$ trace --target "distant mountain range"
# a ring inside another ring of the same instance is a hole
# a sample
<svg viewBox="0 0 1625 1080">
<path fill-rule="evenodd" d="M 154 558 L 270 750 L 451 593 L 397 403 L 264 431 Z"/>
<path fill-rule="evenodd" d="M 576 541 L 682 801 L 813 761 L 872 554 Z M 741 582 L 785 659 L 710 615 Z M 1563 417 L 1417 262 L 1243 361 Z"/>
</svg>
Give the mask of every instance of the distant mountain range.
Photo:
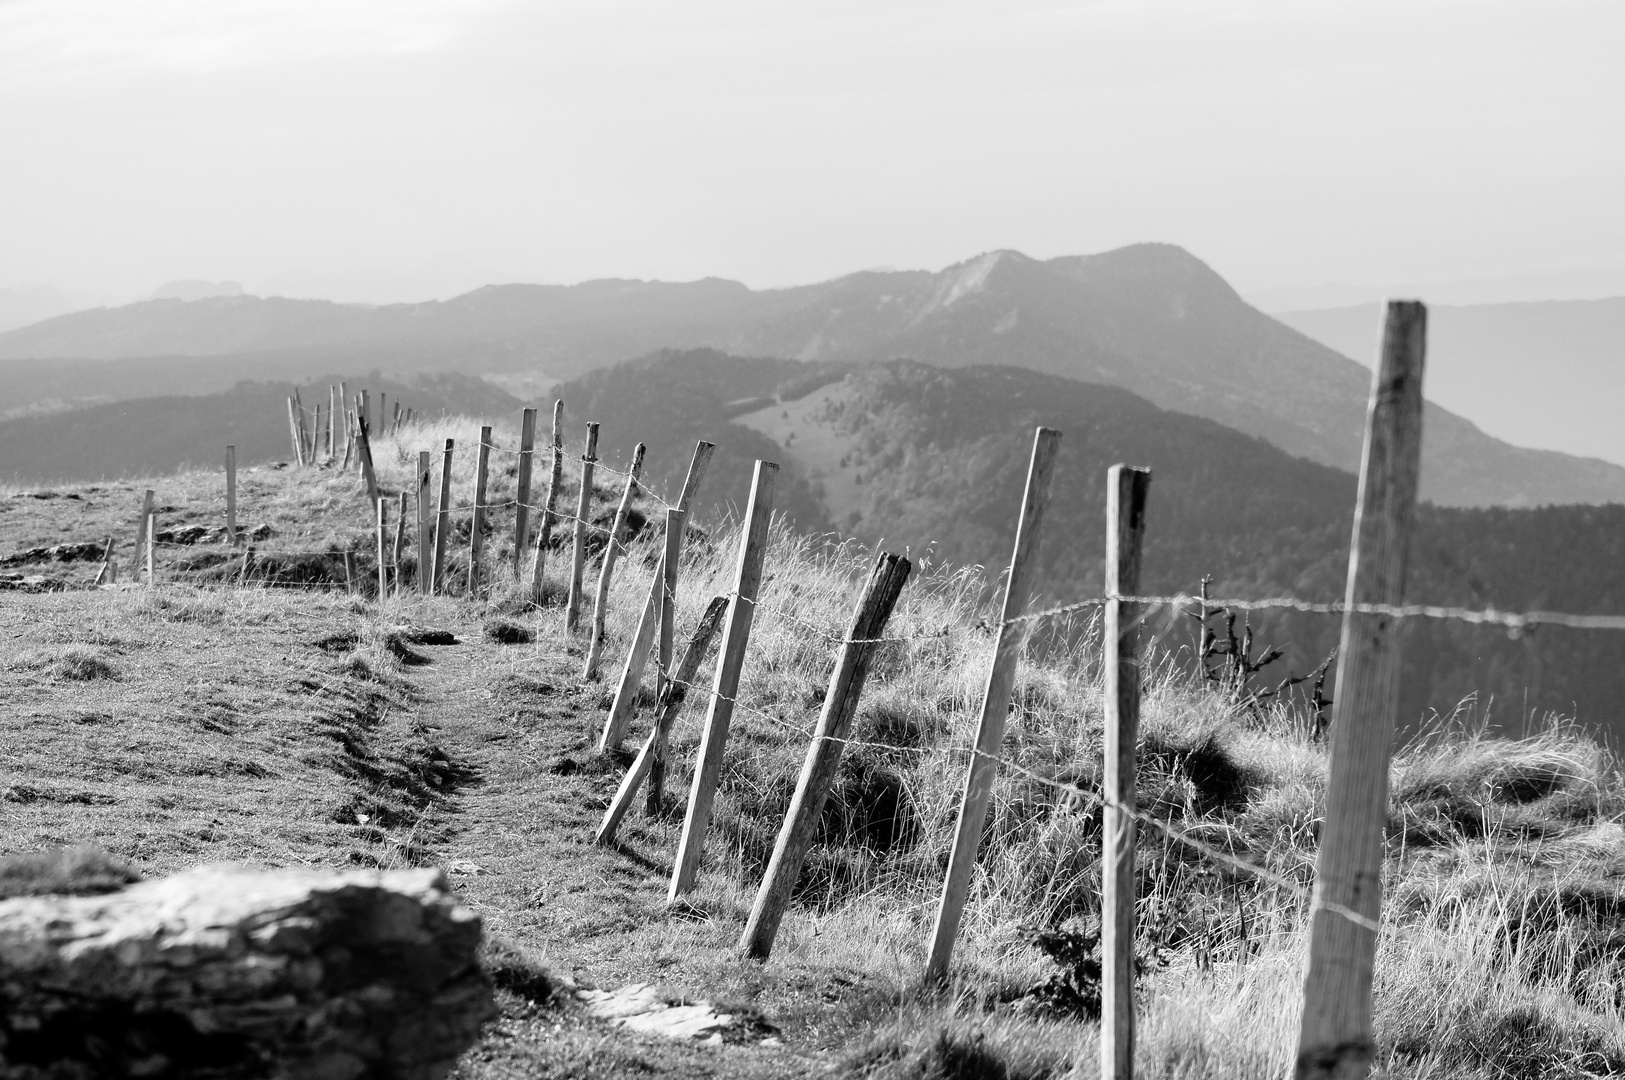
<svg viewBox="0 0 1625 1080">
<path fill-rule="evenodd" d="M 1488 432 L 1516 443 L 1542 445 L 1625 465 L 1625 297 L 1608 299 L 1429 307 L 1428 396 L 1444 406 L 1473 416 Z M 1360 359 L 1370 356 L 1379 309 L 1376 303 L 1356 306 L 1283 313 L 1275 318 L 1335 350 Z"/>
<path fill-rule="evenodd" d="M 810 531 L 829 529 L 961 565 L 1001 566 L 1008 559 L 1034 427 L 1043 424 L 1064 432 L 1041 546 L 1039 587 L 1049 604 L 1098 595 L 1101 584 L 1105 471 L 1119 461 L 1153 468 L 1145 563 L 1146 590 L 1195 592 L 1203 575 L 1214 576 L 1214 595 L 1338 600 L 1342 596 L 1356 487 L 1354 475 L 1291 455 L 1215 422 L 1161 409 L 1125 390 L 1009 367 L 938 368 L 901 360 L 853 367 L 737 358 L 711 350 L 670 351 L 592 373 L 558 388 L 570 408 L 570 446 L 579 447 L 581 420 L 601 420 L 600 455 L 624 461 L 637 441 L 647 443 L 646 473 L 657 489 L 676 490 L 695 438 L 709 438 L 720 446 L 697 507 L 701 518 L 746 501 L 752 457 L 772 459 L 783 467 L 776 504 Z M 1625 506 L 1569 506 L 1524 510 L 1423 508 L 1413 549 L 1408 598 L 1411 602 L 1586 612 L 1625 612 Z M 1405 628 L 1402 713 L 1411 731 L 1432 711 L 1446 713 L 1471 694 L 1499 725 L 1514 728 L 1550 709 L 1625 738 L 1625 634 L 1544 628 L 1514 640 L 1499 628 L 1421 620 Z M 1337 642 L 1339 620 L 1313 615 L 1273 615 L 1255 620 L 1264 640 L 1289 646 L 1277 673 L 1310 671 Z M 1191 643 L 1190 621 L 1163 613 L 1151 621 L 1151 632 L 1172 649 Z"/>
<path fill-rule="evenodd" d="M 943 367 L 998 363 L 1124 388 L 1163 408 L 1208 418 L 1311 460 L 1353 471 L 1358 459 L 1370 375 L 1359 364 L 1252 308 L 1206 265 L 1176 246 L 1146 244 L 1097 255 L 1038 260 L 1010 251 L 990 253 L 941 271 L 863 272 L 808 287 L 757 291 L 718 278 L 683 284 L 610 280 L 573 286 L 493 285 L 448 301 L 378 307 L 247 297 L 152 302 L 67 315 L 0 335 L 0 412 L 63 396 L 60 383 L 99 389 L 113 384 L 128 360 L 140 357 L 147 394 L 224 389 L 213 378 L 289 378 L 331 370 L 445 370 L 567 379 L 658 348 L 709 346 L 744 355 L 854 364 L 903 357 Z M 1604 462 L 1515 447 L 1490 437 L 1457 415 L 1429 407 L 1423 478 L 1423 496 L 1449 506 L 1625 502 L 1625 468 Z M 56 375 L 42 359 L 64 362 Z M 1365 341 L 1377 338 L 1374 318 Z"/>
</svg>

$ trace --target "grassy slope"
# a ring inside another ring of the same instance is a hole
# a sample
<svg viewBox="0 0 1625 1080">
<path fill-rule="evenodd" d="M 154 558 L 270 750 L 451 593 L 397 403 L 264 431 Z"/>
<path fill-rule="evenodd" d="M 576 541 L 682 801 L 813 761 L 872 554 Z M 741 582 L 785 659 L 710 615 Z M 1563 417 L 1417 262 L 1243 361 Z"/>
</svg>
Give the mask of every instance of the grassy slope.
<svg viewBox="0 0 1625 1080">
<path fill-rule="evenodd" d="M 743 963 L 732 950 L 794 777 L 834 651 L 791 616 L 838 635 L 865 555 L 777 535 L 699 892 L 675 915 L 662 902 L 688 773 L 676 765 L 665 815 L 629 818 L 616 851 L 588 843 L 623 761 L 592 752 L 606 692 L 579 681 L 580 642 L 566 639 L 557 606 L 521 614 L 537 644 L 498 646 L 480 634 L 489 605 L 458 598 L 371 603 L 318 590 L 197 588 L 210 569 L 195 551 L 163 567 L 161 588 L 4 597 L 0 617 L 16 643 L 0 670 L 10 704 L 0 715 L 0 811 L 7 852 L 95 839 L 154 873 L 217 859 L 333 865 L 439 863 L 496 932 L 581 982 L 611 987 L 638 980 L 759 1009 L 783 1029 L 786 1048 L 676 1046 L 605 1030 L 575 1014 L 505 992 L 503 1017 L 461 1066 L 464 1077 L 614 1075 L 791 1076 L 836 1066 L 894 1076 L 1053 1075 L 1093 1055 L 1092 1025 L 1026 1017 L 1013 1000 L 1050 970 L 1016 927 L 1088 918 L 1096 905 L 1098 816 L 1037 776 L 1091 790 L 1099 756 L 1099 691 L 1088 648 L 1024 668 L 1007 752 L 1028 774 L 1005 772 L 949 995 L 920 995 L 916 980 L 946 848 L 989 637 L 976 629 L 978 579 L 928 570 L 911 586 L 889 632 L 912 640 L 891 648 L 872 677 L 858 735 L 908 749 L 854 748 L 771 963 Z M 1624 797 L 1613 765 L 1585 740 L 1561 730 L 1516 744 L 1462 734 L 1405 752 L 1395 766 L 1389 915 L 1380 973 L 1378 1025 L 1393 1076 L 1587 1076 L 1625 1067 L 1620 988 Z M 1142 867 L 1144 946 L 1166 961 L 1146 979 L 1141 1054 L 1145 1076 L 1280 1076 L 1289 1061 L 1301 957 L 1301 903 L 1277 888 L 1224 871 L 1147 832 Z M 1161 817 L 1301 882 L 1308 878 L 1324 756 L 1291 713 L 1241 714 L 1216 697 L 1159 674 L 1148 696 L 1141 800 Z M 265 470 L 245 479 L 245 517 L 277 530 L 265 548 L 361 545 L 366 511 L 349 477 Z M 140 485 L 77 490 L 82 499 L 5 499 L 0 548 L 119 533 L 126 550 Z M 679 636 L 709 596 L 728 589 L 732 537 L 694 545 L 683 572 Z M 189 473 L 157 482 L 168 522 L 218 520 L 217 477 Z M 610 617 L 611 635 L 624 642 L 651 548 L 638 546 Z M 460 643 L 429 647 L 401 639 L 401 625 L 448 626 Z M 405 481 L 413 447 L 379 447 L 386 487 Z M 675 762 L 693 759 L 699 712 L 691 706 L 674 735 Z M 516 610 L 505 586 L 491 603 Z"/>
</svg>

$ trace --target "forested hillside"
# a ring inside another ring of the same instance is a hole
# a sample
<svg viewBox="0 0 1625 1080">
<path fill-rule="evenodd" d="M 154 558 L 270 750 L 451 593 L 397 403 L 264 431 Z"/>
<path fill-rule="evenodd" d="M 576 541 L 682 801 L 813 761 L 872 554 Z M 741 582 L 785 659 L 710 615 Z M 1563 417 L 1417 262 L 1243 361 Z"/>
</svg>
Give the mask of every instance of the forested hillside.
<svg viewBox="0 0 1625 1080">
<path fill-rule="evenodd" d="M 710 500 L 744 502 L 750 455 L 771 456 L 795 477 L 781 505 L 813 529 L 832 522 L 851 534 L 962 563 L 1000 564 L 1008 558 L 1033 429 L 1044 424 L 1065 433 L 1041 555 L 1044 600 L 1059 603 L 1097 594 L 1101 586 L 1105 469 L 1118 461 L 1154 469 L 1145 564 L 1147 589 L 1192 592 L 1211 574 L 1215 596 L 1341 599 L 1356 488 L 1354 475 L 1301 459 L 1210 421 L 1160 409 L 1126 391 L 1011 368 L 973 367 L 949 370 L 901 361 L 852 368 L 749 360 L 704 350 L 667 353 L 610 369 L 558 388 L 575 415 L 604 421 L 601 453 L 624 457 L 636 439 L 649 443 L 652 474 L 672 484 L 695 437 L 710 437 L 741 460 L 715 469 Z M 1424 505 L 1413 551 L 1411 602 L 1595 612 L 1625 612 L 1625 506 L 1463 510 Z M 1517 728 L 1528 714 L 1552 709 L 1625 735 L 1625 635 L 1545 629 L 1514 639 L 1497 629 L 1419 620 L 1409 628 L 1402 693 L 1405 713 L 1413 725 L 1475 693 L 1497 723 Z M 1323 616 L 1275 615 L 1255 620 L 1261 637 L 1290 647 L 1271 673 L 1304 672 L 1316 666 L 1337 641 L 1337 619 Z M 1191 620 L 1162 615 L 1156 625 L 1164 645 L 1192 643 Z"/>
</svg>

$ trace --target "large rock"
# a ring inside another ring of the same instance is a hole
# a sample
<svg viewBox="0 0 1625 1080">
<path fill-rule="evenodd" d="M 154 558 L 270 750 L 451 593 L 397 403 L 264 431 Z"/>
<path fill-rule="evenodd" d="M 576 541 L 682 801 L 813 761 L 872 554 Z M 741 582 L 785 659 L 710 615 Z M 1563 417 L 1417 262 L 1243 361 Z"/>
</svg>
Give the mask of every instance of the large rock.
<svg viewBox="0 0 1625 1080">
<path fill-rule="evenodd" d="M 94 896 L 26 896 L 0 901 L 0 1073 L 9 1078 L 184 1077 L 436 1078 L 445 1073 L 494 1009 L 490 984 L 478 964 L 479 917 L 456 903 L 439 871 L 352 872 L 262 871 L 212 866 Z"/>
</svg>

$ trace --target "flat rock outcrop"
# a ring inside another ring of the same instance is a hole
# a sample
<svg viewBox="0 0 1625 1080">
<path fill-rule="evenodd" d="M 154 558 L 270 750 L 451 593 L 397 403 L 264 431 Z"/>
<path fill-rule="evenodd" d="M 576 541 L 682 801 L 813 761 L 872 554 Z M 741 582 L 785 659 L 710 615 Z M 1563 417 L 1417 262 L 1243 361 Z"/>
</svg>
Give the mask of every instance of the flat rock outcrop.
<svg viewBox="0 0 1625 1080">
<path fill-rule="evenodd" d="M 491 987 L 476 958 L 481 934 L 479 917 L 457 903 L 438 870 L 338 872 L 207 867 L 93 896 L 20 896 L 0 902 L 0 1076 L 22 1080 L 104 1077 L 305 1077 L 338 1080 L 366 1077 L 430 1080 L 444 1074 L 494 1011 Z"/>
</svg>

